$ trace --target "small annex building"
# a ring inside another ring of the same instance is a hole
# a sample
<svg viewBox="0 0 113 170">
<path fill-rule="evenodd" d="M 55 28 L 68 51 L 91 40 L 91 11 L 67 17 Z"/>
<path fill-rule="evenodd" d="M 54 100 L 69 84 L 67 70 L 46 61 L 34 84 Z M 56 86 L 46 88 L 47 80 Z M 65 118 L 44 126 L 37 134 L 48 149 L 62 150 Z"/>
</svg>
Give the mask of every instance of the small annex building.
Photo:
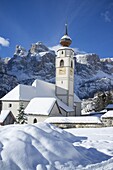
<svg viewBox="0 0 113 170">
<path fill-rule="evenodd" d="M 60 116 L 61 116 L 61 112 L 56 99 L 54 98 L 33 98 L 28 105 L 25 110 L 25 112 L 28 116 L 28 123 L 37 123 L 37 121 L 40 122 L 42 122 L 48 118 L 48 116 L 50 117 L 54 116 L 54 117 L 59 115 Z"/>
<path fill-rule="evenodd" d="M 113 110 L 110 110 L 108 111 L 104 114 L 101 116 L 102 121 L 104 124 L 104 126 L 113 126 Z"/>
</svg>

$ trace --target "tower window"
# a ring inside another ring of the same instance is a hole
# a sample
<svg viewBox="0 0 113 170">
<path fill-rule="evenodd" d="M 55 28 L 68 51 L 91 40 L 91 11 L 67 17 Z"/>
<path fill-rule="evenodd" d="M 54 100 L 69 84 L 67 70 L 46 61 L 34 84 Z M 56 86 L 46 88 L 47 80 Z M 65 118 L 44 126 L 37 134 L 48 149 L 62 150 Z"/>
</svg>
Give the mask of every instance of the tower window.
<svg viewBox="0 0 113 170">
<path fill-rule="evenodd" d="M 73 68 L 73 61 L 71 61 L 71 68 Z"/>
<path fill-rule="evenodd" d="M 37 119 L 35 118 L 33 122 L 33 123 L 37 123 Z"/>
<path fill-rule="evenodd" d="M 63 50 L 62 53 L 63 55 Z"/>
<path fill-rule="evenodd" d="M 63 67 L 64 65 L 64 60 L 61 60 L 60 63 L 60 67 Z"/>
<path fill-rule="evenodd" d="M 12 104 L 9 104 L 9 107 L 12 107 Z"/>
</svg>

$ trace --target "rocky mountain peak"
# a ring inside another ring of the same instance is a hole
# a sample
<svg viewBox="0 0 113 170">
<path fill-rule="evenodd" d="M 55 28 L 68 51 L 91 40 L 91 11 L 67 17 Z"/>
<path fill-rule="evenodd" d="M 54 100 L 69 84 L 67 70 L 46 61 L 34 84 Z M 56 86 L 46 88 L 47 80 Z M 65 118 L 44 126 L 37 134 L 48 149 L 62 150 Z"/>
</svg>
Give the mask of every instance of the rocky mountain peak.
<svg viewBox="0 0 113 170">
<path fill-rule="evenodd" d="M 86 54 L 77 54 L 76 57 L 77 62 L 83 64 L 89 65 L 94 64 L 98 64 L 96 63 L 100 62 L 99 56 L 93 53 L 90 53 Z"/>
<path fill-rule="evenodd" d="M 25 48 L 20 45 L 16 45 L 15 51 L 14 54 L 15 55 L 22 57 L 26 56 L 27 54 L 27 52 Z"/>
<path fill-rule="evenodd" d="M 31 47 L 29 51 L 31 54 L 43 52 L 49 51 L 49 50 L 42 42 L 38 42 L 36 43 L 31 45 Z"/>
</svg>

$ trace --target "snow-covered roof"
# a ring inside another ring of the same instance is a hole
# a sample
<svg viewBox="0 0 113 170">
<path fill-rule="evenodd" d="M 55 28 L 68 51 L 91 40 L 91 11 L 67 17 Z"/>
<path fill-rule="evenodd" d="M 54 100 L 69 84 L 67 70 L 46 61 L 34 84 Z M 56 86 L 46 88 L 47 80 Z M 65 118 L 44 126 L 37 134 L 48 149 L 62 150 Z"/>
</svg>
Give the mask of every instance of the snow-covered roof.
<svg viewBox="0 0 113 170">
<path fill-rule="evenodd" d="M 65 36 L 62 36 L 61 40 L 66 39 L 73 40 L 67 35 L 63 35 Z"/>
<path fill-rule="evenodd" d="M 100 117 L 104 118 L 108 118 L 106 117 L 111 118 L 109 117 L 113 118 L 113 110 L 111 110 L 109 111 Z"/>
<path fill-rule="evenodd" d="M 3 123 L 5 119 L 6 119 L 10 112 L 9 110 L 2 110 L 0 116 L 0 123 Z"/>
<path fill-rule="evenodd" d="M 56 97 L 57 101 L 58 104 L 60 108 L 61 108 L 67 112 L 73 112 L 74 110 L 74 109 L 68 106 Z"/>
<path fill-rule="evenodd" d="M 53 107 L 56 101 L 56 99 L 54 98 L 33 98 L 28 105 L 25 110 L 25 113 L 28 114 L 43 115 L 49 115 L 51 111 L 51 110 Z"/>
<path fill-rule="evenodd" d="M 28 101 L 35 97 L 36 97 L 36 89 L 32 86 L 24 85 L 20 84 L 18 85 L 3 97 L 0 99 L 1 100 L 6 101 L 10 101 L 10 100 L 14 101 L 23 100 Z"/>
<path fill-rule="evenodd" d="M 94 116 L 82 116 L 78 117 L 50 117 L 45 120 L 45 122 L 50 123 L 89 123 L 93 124 L 96 123 L 101 124 L 101 122 L 99 118 Z"/>
<path fill-rule="evenodd" d="M 55 95 L 55 84 L 50 83 L 37 79 L 33 82 L 32 86 L 24 85 L 20 84 L 18 85 L 8 93 L 2 98 L 0 100 L 5 101 L 17 101 L 21 100 L 25 101 L 29 101 L 34 98 L 38 97 L 39 98 L 43 98 L 41 97 L 45 98 L 49 97 L 49 98 L 51 97 L 56 98 L 57 101 L 59 106 L 64 110 L 67 112 L 71 112 L 74 111 L 73 108 L 72 108 L 68 106 L 58 99 Z M 75 93 L 74 95 L 74 102 L 81 102 L 81 101 L 76 95 Z M 62 90 L 64 90 L 63 88 Z"/>
<path fill-rule="evenodd" d="M 32 86 L 36 88 L 36 93 L 37 97 L 51 97 L 55 96 L 55 84 L 50 83 L 37 79 L 33 82 Z"/>
<path fill-rule="evenodd" d="M 113 104 L 108 104 L 106 108 L 107 109 L 113 109 Z"/>
</svg>

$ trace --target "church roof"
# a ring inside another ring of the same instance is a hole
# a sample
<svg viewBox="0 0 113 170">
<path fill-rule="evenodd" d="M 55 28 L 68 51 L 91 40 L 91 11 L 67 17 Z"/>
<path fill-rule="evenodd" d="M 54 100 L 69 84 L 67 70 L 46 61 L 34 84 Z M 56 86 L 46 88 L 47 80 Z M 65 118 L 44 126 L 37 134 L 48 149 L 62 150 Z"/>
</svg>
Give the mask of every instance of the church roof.
<svg viewBox="0 0 113 170">
<path fill-rule="evenodd" d="M 36 97 L 36 91 L 35 87 L 26 85 L 18 84 L 20 85 L 18 85 L 3 97 L 0 99 L 0 100 L 5 101 L 20 101 L 18 100 L 28 101 L 35 97 Z"/>
<path fill-rule="evenodd" d="M 44 98 L 48 97 L 52 97 L 56 99 L 58 103 L 58 104 L 61 108 L 67 112 L 69 112 L 73 111 L 73 109 L 65 104 L 55 96 L 55 84 L 50 83 L 37 79 L 33 82 L 32 86 L 24 85 L 20 84 L 18 85 L 8 93 L 2 98 L 0 100 L 5 101 L 21 101 L 19 100 L 25 101 L 29 101 L 34 98 L 38 97 L 39 98 L 43 97 Z M 74 93 L 74 102 L 81 102 L 81 101 Z"/>
<path fill-rule="evenodd" d="M 68 106 L 56 97 L 59 107 L 66 111 L 67 112 L 73 112 L 74 111 L 73 108 L 72 108 Z"/>
<path fill-rule="evenodd" d="M 33 114 L 38 115 L 49 115 L 56 101 L 56 99 L 54 98 L 33 98 L 28 105 L 25 110 L 25 113 L 28 114 L 32 114 L 35 115 Z"/>
<path fill-rule="evenodd" d="M 35 87 L 36 89 L 36 93 L 38 97 L 51 97 L 55 96 L 55 84 L 50 83 L 37 79 L 33 82 L 32 87 Z"/>
</svg>

